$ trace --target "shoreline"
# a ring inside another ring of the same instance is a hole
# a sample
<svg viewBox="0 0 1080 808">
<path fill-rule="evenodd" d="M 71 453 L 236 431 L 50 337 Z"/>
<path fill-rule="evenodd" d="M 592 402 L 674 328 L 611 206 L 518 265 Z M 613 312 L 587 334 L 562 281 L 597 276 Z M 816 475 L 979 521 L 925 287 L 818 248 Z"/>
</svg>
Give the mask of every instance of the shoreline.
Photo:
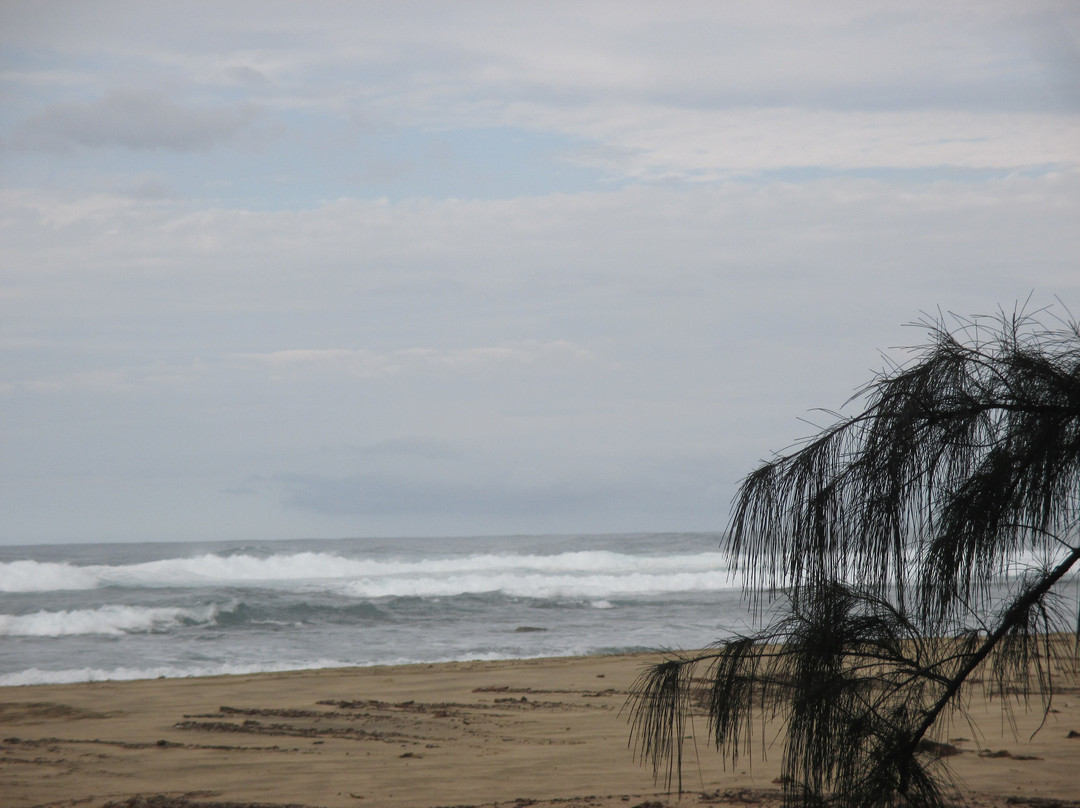
<svg viewBox="0 0 1080 808">
<path fill-rule="evenodd" d="M 659 653 L 626 654 L 318 669 L 195 677 L 9 686 L 0 689 L 0 789 L 11 808 L 133 806 L 136 795 L 168 797 L 153 808 L 206 805 L 385 806 L 599 806 L 676 805 L 676 794 L 668 795 L 634 754 L 623 704 L 640 667 Z M 1000 704 L 975 693 L 970 707 L 981 734 L 958 720 L 942 736 L 961 751 L 947 760 L 975 806 L 1022 805 L 1030 799 L 1078 800 L 1075 772 L 1080 766 L 1080 725 L 1080 689 L 1074 679 L 1062 683 L 1044 728 L 1028 741 L 1042 714 L 1015 708 L 1016 736 L 1001 718 Z M 780 749 L 733 766 L 706 744 L 704 721 L 697 720 L 698 739 L 686 740 L 683 801 L 695 804 L 704 792 L 712 804 L 776 804 Z"/>
<path fill-rule="evenodd" d="M 17 677 L 31 672 L 47 676 L 56 673 L 64 674 L 69 671 L 45 671 L 37 669 L 0 674 L 0 694 L 12 688 L 85 685 L 99 683 L 119 683 L 173 680 L 210 679 L 281 674 L 298 674 L 322 671 L 356 671 L 377 668 L 407 668 L 415 666 L 435 666 L 465 663 L 486 663 L 519 662 L 540 660 L 585 659 L 596 657 L 611 657 L 656 656 L 659 651 L 632 649 L 593 653 L 556 655 L 548 654 L 538 654 L 534 656 L 515 656 L 479 658 L 395 661 L 345 665 L 335 664 L 313 667 L 287 667 L 279 669 L 260 669 L 171 674 L 154 674 L 144 675 L 142 670 L 133 671 L 138 675 L 116 677 L 102 676 L 98 678 L 52 681 L 5 682 L 5 677 Z M 111 671 L 94 671 L 107 674 L 127 670 L 123 668 L 116 668 Z"/>
</svg>

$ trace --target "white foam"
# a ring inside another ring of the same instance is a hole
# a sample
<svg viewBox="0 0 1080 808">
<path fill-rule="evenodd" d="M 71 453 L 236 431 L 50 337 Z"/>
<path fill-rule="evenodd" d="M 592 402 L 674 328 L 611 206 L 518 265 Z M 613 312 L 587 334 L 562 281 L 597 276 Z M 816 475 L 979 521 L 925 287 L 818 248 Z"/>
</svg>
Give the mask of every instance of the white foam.
<svg viewBox="0 0 1080 808">
<path fill-rule="evenodd" d="M 83 635 L 118 635 L 168 629 L 185 623 L 206 624 L 212 623 L 220 612 L 216 604 L 198 608 L 158 607 L 143 607 L 119 605 L 106 605 L 96 609 L 53 611 L 42 611 L 24 615 L 0 615 L 0 636 L 43 637 L 57 637 Z"/>
<path fill-rule="evenodd" d="M 93 681 L 126 681 L 144 679 L 199 677 L 225 675 L 239 675 L 302 669 L 315 669 L 331 667 L 346 667 L 338 660 L 317 660 L 310 663 L 271 663 L 197 665 L 185 667 L 166 665 L 142 668 L 119 667 L 107 669 L 85 667 L 76 669 L 46 670 L 36 668 L 0 675 L 0 686 L 15 686 L 45 684 L 63 684 Z"/>
<path fill-rule="evenodd" d="M 618 574 L 540 574 L 524 570 L 509 572 L 478 572 L 440 577 L 424 576 L 369 578 L 346 583 L 341 587 L 344 593 L 360 598 L 377 598 L 393 596 L 432 597 L 448 597 L 467 594 L 499 593 L 514 597 L 598 600 L 627 595 L 651 595 L 680 592 L 713 591 L 731 588 L 731 579 L 727 571 L 679 572 L 656 574 L 637 572 Z"/>
<path fill-rule="evenodd" d="M 0 564 L 0 592 L 28 592 L 93 589 L 100 585 L 99 576 L 90 568 L 63 563 L 39 562 L 31 560 L 20 560 Z"/>
<path fill-rule="evenodd" d="M 429 659 L 420 659 L 402 656 L 390 656 L 369 661 L 353 662 L 325 658 L 313 660 L 242 664 L 230 663 L 185 666 L 165 665 L 142 668 L 120 667 L 108 669 L 86 667 L 77 669 L 47 670 L 35 668 L 0 675 L 0 687 L 102 681 L 125 681 L 166 678 L 186 678 L 231 675 L 246 675 L 297 670 L 314 670 L 332 668 L 367 667 L 386 665 L 431 664 L 460 661 L 494 661 L 515 658 L 531 658 L 492 652 L 466 653 L 459 656 L 440 656 Z M 581 652 L 572 651 L 562 655 L 577 655 Z M 533 656 L 550 656 L 550 653 Z"/>
<path fill-rule="evenodd" d="M 90 589 L 107 586 L 142 587 L 186 587 L 212 585 L 273 585 L 307 589 L 329 582 L 348 583 L 355 594 L 372 597 L 396 595 L 448 595 L 499 590 L 511 594 L 536 597 L 557 596 L 599 598 L 622 593 L 685 591 L 736 586 L 719 552 L 669 556 L 643 556 L 601 551 L 583 551 L 546 555 L 480 554 L 461 557 L 382 561 L 311 552 L 280 554 L 267 557 L 210 554 L 127 565 L 87 565 L 17 561 L 0 564 L 0 591 L 17 592 Z"/>
</svg>

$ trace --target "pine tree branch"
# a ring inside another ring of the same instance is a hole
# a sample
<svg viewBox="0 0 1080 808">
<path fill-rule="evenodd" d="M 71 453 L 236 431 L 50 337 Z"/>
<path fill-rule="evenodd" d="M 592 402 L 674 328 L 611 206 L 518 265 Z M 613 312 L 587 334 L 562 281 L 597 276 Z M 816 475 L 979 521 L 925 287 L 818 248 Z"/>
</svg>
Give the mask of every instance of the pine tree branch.
<svg viewBox="0 0 1080 808">
<path fill-rule="evenodd" d="M 1038 584 L 1027 591 L 1007 610 L 996 630 L 990 634 L 977 651 L 971 655 L 966 664 L 953 676 L 939 699 L 926 713 L 924 720 L 916 730 L 911 740 L 911 748 L 914 749 L 933 725 L 942 711 L 946 708 L 960 690 L 967 678 L 990 654 L 1002 639 L 1025 619 L 1030 608 L 1038 602 L 1080 559 L 1080 549 L 1077 549 L 1055 568 L 1042 578 Z"/>
</svg>

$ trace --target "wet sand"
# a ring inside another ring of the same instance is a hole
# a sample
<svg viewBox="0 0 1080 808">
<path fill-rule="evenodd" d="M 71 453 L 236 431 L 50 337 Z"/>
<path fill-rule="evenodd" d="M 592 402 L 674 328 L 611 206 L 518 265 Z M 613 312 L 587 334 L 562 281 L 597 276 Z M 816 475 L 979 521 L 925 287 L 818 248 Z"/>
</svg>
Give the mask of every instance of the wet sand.
<svg viewBox="0 0 1080 808">
<path fill-rule="evenodd" d="M 641 666 L 656 656 L 612 656 L 291 672 L 242 676 L 0 688 L 0 804 L 6 808 L 63 807 L 177 808 L 191 806 L 289 805 L 334 808 L 365 806 L 574 806 L 776 805 L 780 748 L 731 768 L 704 741 L 704 718 L 694 718 L 699 738 L 687 740 L 682 799 L 665 793 L 628 747 L 629 731 L 623 704 Z M 977 727 L 955 721 L 942 738 L 959 750 L 947 760 L 963 781 L 970 804 L 977 806 L 1080 806 L 1080 691 L 1075 680 L 1062 681 L 1046 725 L 1031 739 L 1043 715 L 1034 702 L 1032 713 L 1016 710 L 1016 732 L 1002 717 L 1000 705 L 976 695 L 971 706 Z"/>
</svg>

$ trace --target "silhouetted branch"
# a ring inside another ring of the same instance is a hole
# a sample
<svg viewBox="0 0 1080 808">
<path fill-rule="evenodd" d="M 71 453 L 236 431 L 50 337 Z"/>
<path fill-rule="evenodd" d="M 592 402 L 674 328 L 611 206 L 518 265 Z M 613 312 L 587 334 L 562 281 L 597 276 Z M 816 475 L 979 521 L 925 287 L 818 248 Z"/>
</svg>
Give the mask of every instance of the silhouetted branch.
<svg viewBox="0 0 1080 808">
<path fill-rule="evenodd" d="M 832 801 L 845 806 L 943 805 L 949 790 L 947 769 L 926 747 L 926 737 L 945 712 L 963 707 L 958 697 L 975 673 L 987 665 L 998 692 L 1014 687 L 1022 699 L 1037 691 L 1047 710 L 1053 687 L 1051 664 L 1061 651 L 1049 635 L 1063 627 L 1052 598 L 1054 589 L 1080 561 L 1080 328 L 1075 321 L 1058 319 L 1053 329 L 1021 311 L 996 318 L 924 323 L 931 339 L 909 364 L 890 367 L 855 395 L 864 409 L 825 428 L 794 451 L 765 463 L 746 477 L 733 504 L 732 523 L 723 546 L 734 568 L 744 573 L 749 604 L 760 611 L 765 594 L 786 590 L 789 607 L 758 633 L 725 641 L 698 656 L 673 657 L 643 672 L 630 703 L 639 750 L 670 783 L 681 766 L 683 719 L 697 703 L 707 714 L 712 742 L 734 761 L 749 748 L 756 721 L 783 720 L 785 801 L 804 807 Z M 1050 561 L 1018 578 L 1004 575 L 1020 558 L 1040 555 Z M 1080 640 L 1080 620 L 1070 655 L 1075 661 Z M 703 666 L 705 685 L 697 687 L 694 671 Z"/>
</svg>

